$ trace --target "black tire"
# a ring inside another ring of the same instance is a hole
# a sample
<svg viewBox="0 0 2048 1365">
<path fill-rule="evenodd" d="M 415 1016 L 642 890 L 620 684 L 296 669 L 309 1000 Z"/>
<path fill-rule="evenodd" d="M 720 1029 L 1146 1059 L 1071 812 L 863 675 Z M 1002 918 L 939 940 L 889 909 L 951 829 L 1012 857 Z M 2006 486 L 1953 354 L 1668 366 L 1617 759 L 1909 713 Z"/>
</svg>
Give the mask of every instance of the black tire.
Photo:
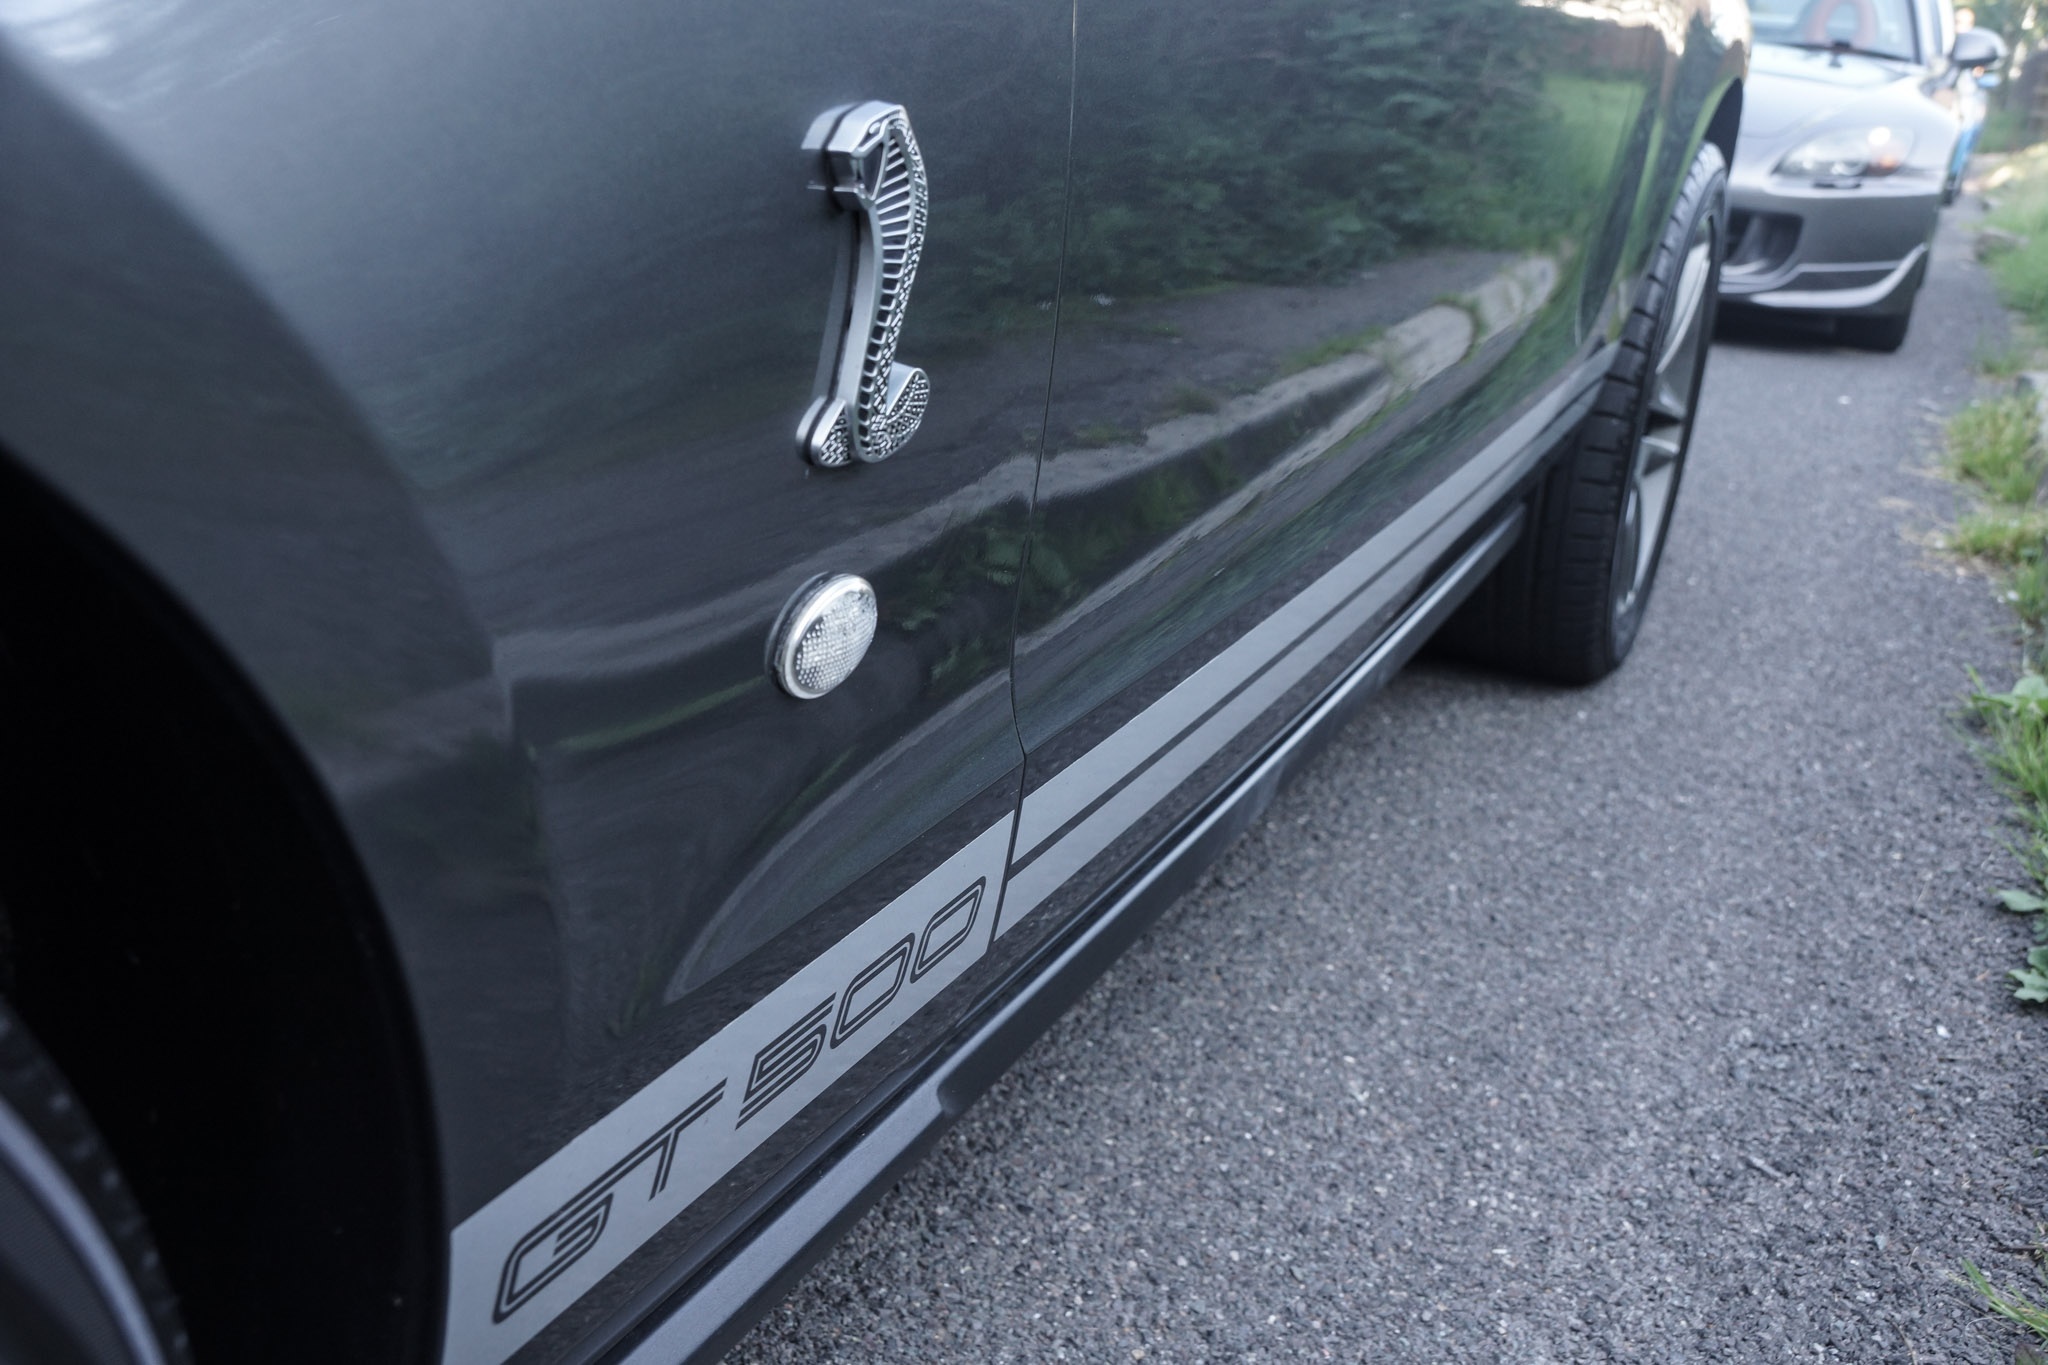
<svg viewBox="0 0 2048 1365">
<path fill-rule="evenodd" d="M 1911 319 L 1911 305 L 1906 312 L 1884 316 L 1851 316 L 1836 318 L 1836 337 L 1842 343 L 1871 351 L 1889 353 L 1899 349 L 1906 337 Z"/>
<path fill-rule="evenodd" d="M 0 1365 L 189 1365 L 189 1349 L 147 1225 L 84 1109 L 52 1063 L 4 1003 L 0 1003 Z"/>
<path fill-rule="evenodd" d="M 1529 525 L 1518 545 L 1447 625 L 1439 640 L 1448 651 L 1471 660 L 1564 683 L 1584 684 L 1606 676 L 1623 662 L 1636 639 L 1675 506 L 1714 322 L 1721 262 L 1726 248 L 1726 162 L 1718 147 L 1703 145 L 1689 170 L 1621 336 L 1619 352 L 1586 423 L 1532 496 Z M 1660 368 L 1675 324 L 1695 331 L 1687 353 L 1667 363 L 1689 368 L 1683 413 L 1653 412 L 1653 389 L 1678 371 Z M 1653 418 L 1658 441 L 1662 507 L 1646 544 L 1642 535 L 1642 465 Z M 1703 295 L 1695 253 L 1704 232 L 1707 248 Z M 1630 584 L 1625 594 L 1618 586 L 1625 571 Z M 1631 540 L 1630 508 L 1637 509 Z"/>
</svg>

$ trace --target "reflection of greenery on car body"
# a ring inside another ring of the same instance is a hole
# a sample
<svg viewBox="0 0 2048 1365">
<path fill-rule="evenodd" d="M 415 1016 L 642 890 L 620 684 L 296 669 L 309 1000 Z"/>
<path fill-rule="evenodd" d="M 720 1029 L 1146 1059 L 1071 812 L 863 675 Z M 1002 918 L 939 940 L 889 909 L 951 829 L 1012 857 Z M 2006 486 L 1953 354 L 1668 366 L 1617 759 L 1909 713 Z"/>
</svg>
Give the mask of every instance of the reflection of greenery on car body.
<svg viewBox="0 0 2048 1365">
<path fill-rule="evenodd" d="M 1229 25 L 1186 26 L 1168 8 L 1120 7 L 1099 20 L 1097 51 L 1180 51 L 1154 66 L 1120 69 L 1115 87 L 1091 87 L 1086 64 L 1066 276 L 1081 292 L 1153 297 L 1213 282 L 1299 283 L 1327 279 L 1420 247 L 1473 246 L 1520 250 L 1545 246 L 1606 179 L 1623 130 L 1642 96 L 1638 87 L 1559 75 L 1549 36 L 1564 34 L 1555 16 L 1510 0 L 1434 0 L 1400 14 L 1384 6 L 1334 6 L 1315 0 L 1238 9 Z M 1446 51 L 1478 54 L 1477 69 L 1442 60 Z M 1609 148 L 1609 160 L 1589 165 L 1587 145 Z M 1217 70 L 1215 80 L 1187 81 L 1185 71 Z M 1589 140 L 1587 124 L 1608 126 Z"/>
<path fill-rule="evenodd" d="M 1115 5 L 1095 12 L 1083 63 L 1064 280 L 1069 297 L 1158 298 L 1223 284 L 1320 282 L 1423 248 L 1550 249 L 1584 203 L 1602 193 L 1645 94 L 1640 85 L 1598 78 L 1596 62 L 1558 51 L 1574 39 L 1561 17 L 1514 0 L 1432 0 L 1401 13 L 1385 6 L 1282 0 L 1240 7 L 1225 23 L 1186 25 L 1170 6 Z M 1040 205 L 948 201 L 960 231 L 934 220 L 934 248 L 919 286 L 921 305 L 961 323 L 990 317 L 992 300 L 1016 301 L 1018 278 L 1045 247 L 1031 236 Z M 1140 65 L 1122 63 L 1117 54 L 1140 50 L 1172 58 Z M 953 236 L 979 244 L 970 260 L 943 249 Z M 1443 60 L 1450 51 L 1477 54 L 1477 68 Z M 1090 68 L 1091 59 L 1115 63 L 1114 81 Z"/>
<path fill-rule="evenodd" d="M 1296 516 L 1259 553 L 1256 575 L 1273 572 L 1273 557 L 1304 563 L 1345 536 L 1339 528 L 1399 485 L 1432 477 L 1423 456 L 1478 433 L 1531 375 L 1550 372 L 1579 341 L 1580 299 L 1589 271 L 1607 277 L 1630 255 L 1625 223 L 1586 224 L 1586 205 L 1618 197 L 1649 224 L 1662 223 L 1665 205 L 1633 205 L 1634 189 L 1614 182 L 1631 165 L 1640 173 L 1691 133 L 1648 122 L 1641 76 L 1621 78 L 1653 35 L 1616 23 L 1588 38 L 1586 26 L 1521 0 L 1434 0 L 1405 9 L 1332 0 L 1287 0 L 1209 12 L 1193 25 L 1171 7 L 1116 1 L 1085 17 L 1062 282 L 1062 329 L 1076 336 L 1162 328 L 1161 342 L 1180 341 L 1179 328 L 1150 320 L 1148 304 L 1265 286 L 1337 286 L 1385 263 L 1456 251 L 1546 256 L 1557 268 L 1556 288 L 1485 384 L 1417 425 L 1401 384 L 1350 441 L 1374 440 L 1381 453 Z M 1111 492 L 1096 486 L 1080 508 L 1038 519 L 1022 567 L 1020 619 L 1029 629 L 1183 532 L 1192 517 L 1256 481 L 1274 460 L 1358 401 L 1352 393 L 1307 399 L 1299 411 L 1268 415 L 1174 454 L 1147 450 Z M 1228 396 L 1371 349 L 1386 329 L 1356 325 L 1275 348 L 1259 372 L 1193 386 L 1162 352 L 1155 394 L 1107 393 L 1099 406 L 1070 405 L 1054 423 L 1052 453 L 1145 447 L 1145 424 L 1228 412 Z M 967 222 L 957 239 L 980 244 L 971 259 L 948 252 L 939 216 L 919 288 L 922 325 L 967 341 L 1016 300 L 1042 245 L 1029 236 L 1039 203 L 948 202 Z M 989 557 L 995 575 L 1015 564 L 1008 546 L 960 547 Z M 1236 572 L 1224 572 L 1200 591 L 1229 597 Z M 1179 601 L 1164 615 L 1196 619 L 1211 607 Z"/>
</svg>

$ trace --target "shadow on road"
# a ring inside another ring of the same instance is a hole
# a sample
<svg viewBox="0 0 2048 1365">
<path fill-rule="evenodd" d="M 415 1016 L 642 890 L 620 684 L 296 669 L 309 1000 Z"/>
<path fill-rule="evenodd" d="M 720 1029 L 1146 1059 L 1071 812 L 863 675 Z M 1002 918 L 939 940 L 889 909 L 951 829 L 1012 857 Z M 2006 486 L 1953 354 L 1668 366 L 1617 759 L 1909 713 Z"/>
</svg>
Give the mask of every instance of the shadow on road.
<svg viewBox="0 0 2048 1365">
<path fill-rule="evenodd" d="M 1853 349 L 1837 339 L 1833 320 L 1829 318 L 1776 314 L 1753 309 L 1723 307 L 1717 316 L 1714 340 L 1718 344 L 1734 344 L 1751 348 L 1789 352 L 1808 352 L 1832 348 Z"/>
</svg>

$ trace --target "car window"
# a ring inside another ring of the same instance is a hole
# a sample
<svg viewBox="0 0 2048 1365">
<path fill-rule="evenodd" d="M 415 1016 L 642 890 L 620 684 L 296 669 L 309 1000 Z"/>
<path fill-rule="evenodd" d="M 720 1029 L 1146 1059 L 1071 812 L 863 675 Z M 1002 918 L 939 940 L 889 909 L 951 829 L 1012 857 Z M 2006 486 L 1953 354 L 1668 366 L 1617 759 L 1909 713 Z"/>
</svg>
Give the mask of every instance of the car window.
<svg viewBox="0 0 2048 1365">
<path fill-rule="evenodd" d="M 1858 51 L 1910 61 L 1919 58 L 1911 0 L 1753 0 L 1751 11 L 1757 41 L 1807 46 L 1845 45 Z"/>
</svg>

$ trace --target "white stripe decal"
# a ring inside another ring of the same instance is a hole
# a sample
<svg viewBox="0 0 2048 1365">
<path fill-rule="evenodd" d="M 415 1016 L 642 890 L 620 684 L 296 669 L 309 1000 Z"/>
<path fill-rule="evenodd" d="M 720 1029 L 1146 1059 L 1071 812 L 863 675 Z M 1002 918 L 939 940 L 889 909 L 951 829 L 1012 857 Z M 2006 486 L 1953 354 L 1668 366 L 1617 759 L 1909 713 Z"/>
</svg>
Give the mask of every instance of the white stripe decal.
<svg viewBox="0 0 2048 1365">
<path fill-rule="evenodd" d="M 1604 349 L 1420 502 L 1136 716 L 1025 798 L 1019 822 L 1017 862 L 1043 849 L 1012 876 L 997 933 L 1005 934 L 1223 747 L 1377 613 L 1392 604 L 1498 500 L 1544 451 L 1537 438 L 1608 366 Z M 1054 841 L 1053 834 L 1168 744 L 1190 723 L 1221 702 L 1219 709 L 1168 749 L 1164 756 Z"/>
<path fill-rule="evenodd" d="M 452 1233 L 448 1317 L 442 1359 L 449 1365 L 498 1365 L 608 1274 L 981 957 L 990 943 L 1014 821 L 1005 817 L 688 1055 L 462 1222 Z"/>
</svg>

